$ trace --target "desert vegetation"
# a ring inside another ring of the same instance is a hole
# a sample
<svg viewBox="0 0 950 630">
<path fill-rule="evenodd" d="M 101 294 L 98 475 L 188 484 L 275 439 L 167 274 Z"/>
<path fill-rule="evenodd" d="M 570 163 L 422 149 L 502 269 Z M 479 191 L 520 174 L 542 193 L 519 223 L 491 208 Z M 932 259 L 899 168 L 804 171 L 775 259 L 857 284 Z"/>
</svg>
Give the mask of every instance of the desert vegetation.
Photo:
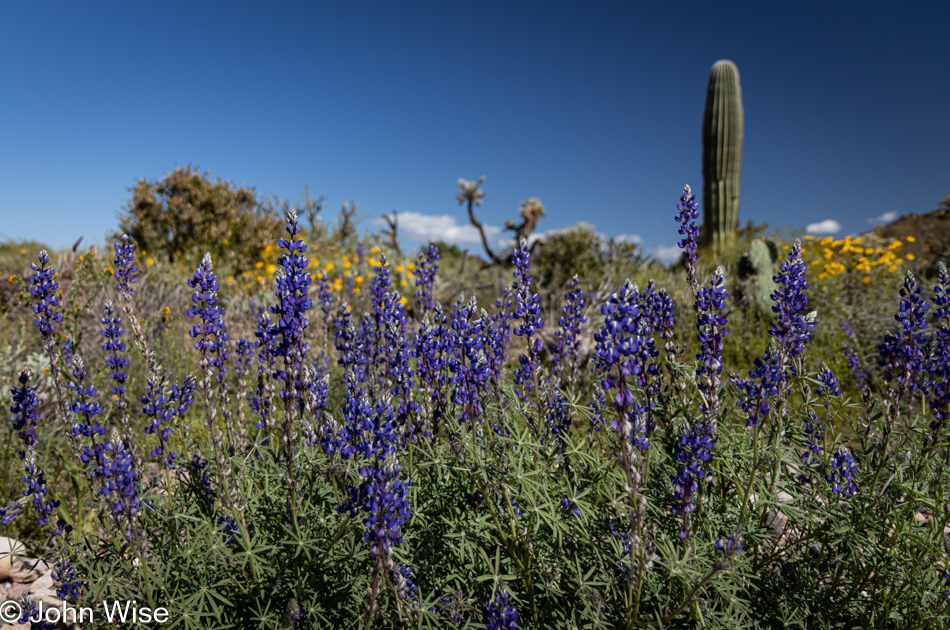
<svg viewBox="0 0 950 630">
<path fill-rule="evenodd" d="M 607 241 L 583 223 L 528 244 L 545 210 L 538 199 L 522 204 L 511 247 L 480 256 L 436 242 L 410 252 L 399 244 L 397 214 L 380 234 L 359 233 L 355 205 L 346 205 L 335 229 L 317 220 L 324 200 L 268 201 L 187 168 L 156 182 L 139 181 L 115 239 L 105 247 L 51 252 L 34 243 L 4 244 L 0 363 L 6 423 L 0 464 L 3 534 L 18 541 L 4 571 L 43 575 L 54 594 L 7 582 L 26 623 L 41 601 L 90 605 L 113 599 L 168 609 L 171 626 L 185 628 L 391 627 L 552 628 L 945 628 L 950 614 L 950 508 L 945 477 L 950 460 L 950 277 L 945 266 L 907 254 L 915 237 L 792 238 L 749 225 L 700 249 L 699 207 L 689 187 L 671 201 L 670 230 L 680 233 L 681 261 L 668 268 L 628 243 Z M 461 180 L 457 198 L 475 223 L 483 183 Z"/>
</svg>

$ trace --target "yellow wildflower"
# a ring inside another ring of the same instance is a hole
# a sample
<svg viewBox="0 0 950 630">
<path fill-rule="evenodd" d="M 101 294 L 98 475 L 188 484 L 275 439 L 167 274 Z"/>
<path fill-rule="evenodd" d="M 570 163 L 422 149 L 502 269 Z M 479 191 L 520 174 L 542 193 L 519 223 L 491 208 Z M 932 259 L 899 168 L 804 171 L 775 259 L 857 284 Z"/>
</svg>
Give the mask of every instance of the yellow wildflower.
<svg viewBox="0 0 950 630">
<path fill-rule="evenodd" d="M 381 248 L 377 247 L 373 247 L 372 249 L 371 247 L 370 253 L 376 254 L 381 252 Z"/>
<path fill-rule="evenodd" d="M 916 241 L 915 237 L 911 236 L 907 236 L 906 238 L 905 236 L 905 240 L 912 243 Z"/>
<path fill-rule="evenodd" d="M 272 276 L 273 276 L 277 268 L 278 267 L 274 264 L 268 264 L 265 269 L 266 274 Z"/>
<path fill-rule="evenodd" d="M 363 277 L 359 275 L 355 277 L 354 281 L 357 286 L 361 286 L 363 283 Z"/>
<path fill-rule="evenodd" d="M 909 252 L 904 257 L 908 260 L 914 260 L 915 258 L 914 254 Z"/>
<path fill-rule="evenodd" d="M 862 280 L 863 283 L 868 284 L 870 283 L 871 279 L 870 277 L 864 277 Z"/>
<path fill-rule="evenodd" d="M 401 265 L 396 267 L 396 272 L 398 273 L 402 273 L 405 271 L 405 267 Z"/>
<path fill-rule="evenodd" d="M 254 267 L 257 269 L 261 269 L 263 268 L 265 264 L 264 261 L 257 261 L 256 263 L 255 261 Z"/>
<path fill-rule="evenodd" d="M 155 262 L 153 258 L 150 257 L 146 259 L 146 263 L 149 267 L 150 266 L 154 265 L 154 261 Z"/>
</svg>

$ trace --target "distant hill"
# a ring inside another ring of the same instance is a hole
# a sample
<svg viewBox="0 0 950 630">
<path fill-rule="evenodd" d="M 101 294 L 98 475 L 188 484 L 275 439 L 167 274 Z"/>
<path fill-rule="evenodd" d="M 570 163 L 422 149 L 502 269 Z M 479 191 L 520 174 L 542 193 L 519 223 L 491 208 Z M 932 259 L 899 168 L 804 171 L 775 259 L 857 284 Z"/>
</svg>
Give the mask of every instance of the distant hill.
<svg viewBox="0 0 950 630">
<path fill-rule="evenodd" d="M 885 226 L 876 228 L 860 236 L 873 240 L 876 237 L 886 240 L 897 238 L 905 241 L 901 253 L 911 252 L 923 265 L 935 265 L 940 259 L 950 263 L 950 195 L 947 195 L 937 209 L 922 215 L 912 213 L 906 214 Z M 914 238 L 914 242 L 906 242 L 907 235 Z"/>
</svg>

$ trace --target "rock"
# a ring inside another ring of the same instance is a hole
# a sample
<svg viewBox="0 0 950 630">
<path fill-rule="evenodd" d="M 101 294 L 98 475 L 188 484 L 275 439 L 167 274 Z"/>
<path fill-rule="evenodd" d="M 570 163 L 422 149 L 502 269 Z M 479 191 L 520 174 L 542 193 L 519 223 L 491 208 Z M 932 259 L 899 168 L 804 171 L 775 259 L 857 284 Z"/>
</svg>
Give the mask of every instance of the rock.
<svg viewBox="0 0 950 630">
<path fill-rule="evenodd" d="M 18 557 L 13 560 L 12 565 L 12 569 L 8 578 L 16 583 L 31 583 L 37 580 L 43 575 L 51 571 L 52 567 L 44 561 L 26 557 Z"/>
<path fill-rule="evenodd" d="M 15 583 L 11 585 L 6 594 L 7 599 L 20 599 L 24 593 L 29 593 L 31 598 L 34 602 L 38 602 L 42 601 L 45 607 L 58 607 L 62 602 L 56 596 L 56 584 L 51 574 L 51 567 L 50 570 L 43 574 L 34 583 Z"/>
<path fill-rule="evenodd" d="M 792 495 L 784 491 L 779 491 L 777 494 L 777 500 L 781 503 L 790 503 L 795 499 Z"/>
<path fill-rule="evenodd" d="M 766 525 L 769 529 L 769 536 L 776 538 L 780 538 L 784 531 L 789 518 L 780 511 L 776 510 L 774 511 L 770 511 L 767 518 Z"/>
</svg>

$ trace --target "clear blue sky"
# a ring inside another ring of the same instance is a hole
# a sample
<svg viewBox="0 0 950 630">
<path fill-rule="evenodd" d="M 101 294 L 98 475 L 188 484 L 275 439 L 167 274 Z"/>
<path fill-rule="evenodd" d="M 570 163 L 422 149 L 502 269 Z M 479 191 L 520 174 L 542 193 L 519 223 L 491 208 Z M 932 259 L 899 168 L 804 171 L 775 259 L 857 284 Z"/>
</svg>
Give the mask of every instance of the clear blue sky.
<svg viewBox="0 0 950 630">
<path fill-rule="evenodd" d="M 117 226 L 117 217 L 136 178 L 157 179 L 176 166 L 195 163 L 215 176 L 296 199 L 307 182 L 313 195 L 328 197 L 330 221 L 344 200 L 356 200 L 362 213 L 374 218 L 395 208 L 406 215 L 405 235 L 443 233 L 471 249 L 465 213 L 454 200 L 457 178 L 487 177 L 480 219 L 499 228 L 527 197 L 539 197 L 548 209 L 540 229 L 557 229 L 584 219 L 606 235 L 637 235 L 646 249 L 675 245 L 674 206 L 684 183 L 701 192 L 701 124 L 708 70 L 717 59 L 732 59 L 740 69 L 746 119 L 740 219 L 800 227 L 829 220 L 840 223 L 840 235 L 865 230 L 875 216 L 932 210 L 950 189 L 950 2 L 537 2 L 458 3 L 366 2 L 9 2 L 0 6 L 0 237 L 68 245 L 81 235 L 96 243 Z"/>
</svg>

